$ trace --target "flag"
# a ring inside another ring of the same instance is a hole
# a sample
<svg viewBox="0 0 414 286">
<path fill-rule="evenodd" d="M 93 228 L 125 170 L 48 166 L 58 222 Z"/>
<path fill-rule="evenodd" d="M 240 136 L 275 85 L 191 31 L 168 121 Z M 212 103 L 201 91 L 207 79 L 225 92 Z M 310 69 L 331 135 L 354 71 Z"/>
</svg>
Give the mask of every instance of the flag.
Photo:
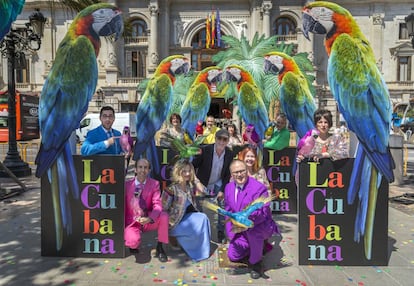
<svg viewBox="0 0 414 286">
<path fill-rule="evenodd" d="M 213 9 L 211 16 L 211 47 L 214 48 L 215 44 L 215 31 L 216 29 L 215 14 Z"/>
<path fill-rule="evenodd" d="M 219 10 L 217 7 L 216 14 L 216 40 L 217 38 L 216 42 L 216 46 L 220 48 L 221 46 L 221 34 L 220 19 Z"/>
<path fill-rule="evenodd" d="M 210 33 L 211 30 L 210 25 L 210 16 L 208 13 L 206 21 L 206 48 L 209 49 L 210 47 L 211 36 Z"/>
</svg>

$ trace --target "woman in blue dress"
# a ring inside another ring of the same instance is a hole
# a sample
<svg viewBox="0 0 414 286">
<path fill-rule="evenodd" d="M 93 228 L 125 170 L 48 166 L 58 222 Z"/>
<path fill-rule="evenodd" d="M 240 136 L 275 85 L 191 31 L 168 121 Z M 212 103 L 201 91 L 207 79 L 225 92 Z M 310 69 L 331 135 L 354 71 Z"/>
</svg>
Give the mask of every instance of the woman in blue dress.
<svg viewBox="0 0 414 286">
<path fill-rule="evenodd" d="M 187 160 L 179 160 L 174 166 L 172 173 L 172 183 L 168 188 L 163 191 L 162 197 L 163 209 L 169 213 L 169 235 L 175 237 L 180 245 L 191 259 L 195 261 L 200 261 L 209 258 L 210 254 L 210 223 L 208 217 L 197 209 L 196 200 L 196 192 L 204 189 L 202 184 L 195 180 L 195 173 L 193 165 Z"/>
</svg>

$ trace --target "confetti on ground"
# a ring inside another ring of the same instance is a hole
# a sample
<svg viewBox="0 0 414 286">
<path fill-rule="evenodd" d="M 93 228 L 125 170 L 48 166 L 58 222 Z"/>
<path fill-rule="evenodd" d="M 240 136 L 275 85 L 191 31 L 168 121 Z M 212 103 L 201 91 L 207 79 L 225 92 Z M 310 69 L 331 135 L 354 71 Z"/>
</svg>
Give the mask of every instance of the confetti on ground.
<svg viewBox="0 0 414 286">
<path fill-rule="evenodd" d="M 93 273 L 93 272 L 89 270 L 89 271 L 86 272 L 87 275 L 88 273 L 88 275 Z"/>
</svg>

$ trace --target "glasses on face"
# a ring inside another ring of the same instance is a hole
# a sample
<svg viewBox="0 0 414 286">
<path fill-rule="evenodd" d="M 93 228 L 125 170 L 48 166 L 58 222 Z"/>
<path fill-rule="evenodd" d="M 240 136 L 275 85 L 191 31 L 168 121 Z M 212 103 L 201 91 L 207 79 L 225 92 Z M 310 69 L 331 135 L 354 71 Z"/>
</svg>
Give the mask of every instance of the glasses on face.
<svg viewBox="0 0 414 286">
<path fill-rule="evenodd" d="M 221 136 L 217 137 L 217 140 L 220 141 L 226 141 L 229 139 L 226 137 L 222 137 Z"/>
<path fill-rule="evenodd" d="M 102 117 L 104 119 L 114 119 L 114 115 L 112 114 L 107 115 L 109 114 L 103 114 Z"/>
<path fill-rule="evenodd" d="M 233 171 L 232 174 L 233 175 L 237 176 L 238 175 L 242 175 L 246 174 L 247 170 L 244 169 L 244 170 Z"/>
</svg>

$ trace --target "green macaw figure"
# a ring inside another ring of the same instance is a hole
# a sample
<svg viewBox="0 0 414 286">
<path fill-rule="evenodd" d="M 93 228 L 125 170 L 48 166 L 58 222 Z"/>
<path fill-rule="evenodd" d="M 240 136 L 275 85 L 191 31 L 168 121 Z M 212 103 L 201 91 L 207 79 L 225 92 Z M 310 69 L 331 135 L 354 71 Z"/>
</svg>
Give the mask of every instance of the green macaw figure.
<svg viewBox="0 0 414 286">
<path fill-rule="evenodd" d="M 216 66 L 211 66 L 200 71 L 191 86 L 188 92 L 180 113 L 182 118 L 182 126 L 192 137 L 195 133 L 196 125 L 199 120 L 204 120 L 210 107 L 212 93 L 217 92 L 217 85 L 222 81 L 222 69 Z"/>
<path fill-rule="evenodd" d="M 286 54 L 281 52 L 271 52 L 265 56 L 265 72 L 278 75 L 280 86 L 280 102 L 283 110 L 290 123 L 297 134 L 301 138 L 310 130 L 314 128 L 313 117 L 316 107 L 312 94 L 309 88 L 307 80 L 300 70 L 294 59 Z"/>
<path fill-rule="evenodd" d="M 238 93 L 237 98 L 237 102 L 241 116 L 247 125 L 252 124 L 260 139 L 260 143 L 264 139 L 264 134 L 269 125 L 268 121 L 269 121 L 266 107 L 263 101 L 261 89 L 259 89 L 250 73 L 242 67 L 237 65 L 230 65 L 225 69 L 226 82 L 236 82 Z"/>
<path fill-rule="evenodd" d="M 177 160 L 184 159 L 188 159 L 196 155 L 200 154 L 201 150 L 200 146 L 204 140 L 206 136 L 200 136 L 196 138 L 192 144 L 188 145 L 185 144 L 182 140 L 167 133 L 163 134 L 162 134 L 168 142 L 170 142 L 171 149 L 178 153 L 172 160 L 170 163 L 172 166 Z"/>
<path fill-rule="evenodd" d="M 46 80 L 41 93 L 39 109 L 39 119 L 41 135 L 41 144 L 36 159 L 37 168 L 35 176 L 40 177 L 47 174 L 51 187 L 55 220 L 56 242 L 56 249 L 60 250 L 63 243 L 63 234 L 65 230 L 68 235 L 72 232 L 72 217 L 68 197 L 70 193 L 75 199 L 79 198 L 79 191 L 72 156 L 70 136 L 79 126 L 80 121 L 88 109 L 88 105 L 95 91 L 98 77 L 98 68 L 96 59 L 100 48 L 100 36 L 109 36 L 115 34 L 116 39 L 121 35 L 123 28 L 123 22 L 120 9 L 110 4 L 103 3 L 90 6 L 79 12 L 73 21 L 58 48 L 54 62 Z"/>
<path fill-rule="evenodd" d="M 352 205 L 358 195 L 358 202 L 354 233 L 354 241 L 359 242 L 362 236 L 364 239 L 365 257 L 370 261 L 372 254 L 373 230 L 376 208 L 378 190 L 383 177 L 389 182 L 394 180 L 393 170 L 395 166 L 388 146 L 392 113 L 392 106 L 388 90 L 382 75 L 377 66 L 372 48 L 349 11 L 334 3 L 323 1 L 307 4 L 303 9 L 303 28 L 304 36 L 309 39 L 309 32 L 317 34 L 326 34 L 325 47 L 329 57 L 327 74 L 330 87 L 339 109 L 347 123 L 350 130 L 355 133 L 359 141 L 348 192 L 348 203 Z"/>
<path fill-rule="evenodd" d="M 160 167 L 157 151 L 155 146 L 154 135 L 161 127 L 167 116 L 172 103 L 173 91 L 173 86 L 176 80 L 177 75 L 187 74 L 189 70 L 189 60 L 185 57 L 181 55 L 172 55 L 162 60 L 151 79 L 137 108 L 136 117 L 136 132 L 137 136 L 134 151 L 134 161 L 144 156 L 151 162 L 153 175 L 158 175 Z"/>
</svg>

